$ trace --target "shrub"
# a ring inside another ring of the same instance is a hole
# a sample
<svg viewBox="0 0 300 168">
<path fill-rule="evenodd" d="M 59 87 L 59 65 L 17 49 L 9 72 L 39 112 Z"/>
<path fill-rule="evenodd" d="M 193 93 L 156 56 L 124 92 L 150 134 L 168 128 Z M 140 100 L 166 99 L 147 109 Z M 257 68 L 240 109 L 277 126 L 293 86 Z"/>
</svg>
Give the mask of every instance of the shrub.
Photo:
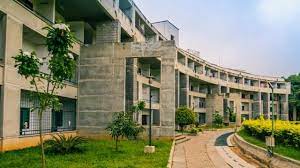
<svg viewBox="0 0 300 168">
<path fill-rule="evenodd" d="M 198 128 L 193 127 L 190 131 L 191 134 L 197 134 L 199 132 Z"/>
<path fill-rule="evenodd" d="M 287 146 L 294 147 L 300 149 L 300 125 L 297 125 L 288 121 L 286 121 L 276 120 L 275 122 L 274 129 L 275 127 L 274 132 L 275 142 L 282 145 Z M 265 120 L 262 116 L 260 119 L 254 120 L 247 120 L 243 122 L 243 128 L 246 132 L 246 133 L 259 139 L 264 141 L 265 140 L 265 136 L 270 136 L 272 133 L 272 121 L 270 120 Z"/>
<path fill-rule="evenodd" d="M 193 111 L 185 106 L 181 107 L 180 107 L 176 110 L 175 119 L 176 125 L 177 123 L 180 127 L 181 131 L 183 131 L 184 126 L 192 124 L 195 122 L 195 115 Z"/>
<path fill-rule="evenodd" d="M 220 115 L 218 111 L 216 111 L 213 115 L 213 125 L 217 127 L 222 127 L 223 125 L 223 116 Z"/>
<path fill-rule="evenodd" d="M 52 139 L 45 141 L 45 144 L 46 150 L 48 153 L 61 154 L 65 154 L 74 153 L 82 151 L 81 147 L 80 146 L 81 144 L 86 142 L 86 139 L 83 138 L 78 136 L 71 136 L 67 137 L 63 134 L 52 135 Z"/>
<path fill-rule="evenodd" d="M 191 128 L 189 132 L 192 134 L 196 134 L 200 132 L 203 132 L 202 128 L 194 127 L 192 128 Z"/>
<path fill-rule="evenodd" d="M 106 129 L 115 141 L 115 148 L 117 152 L 118 150 L 118 143 L 120 138 L 125 137 L 130 139 L 132 137 L 136 139 L 139 133 L 140 133 L 145 130 L 144 129 L 144 128 L 140 126 L 132 120 L 132 118 L 128 113 L 122 112 L 118 112 L 120 113 L 115 113 L 114 116 L 113 120 L 108 126 Z"/>
</svg>

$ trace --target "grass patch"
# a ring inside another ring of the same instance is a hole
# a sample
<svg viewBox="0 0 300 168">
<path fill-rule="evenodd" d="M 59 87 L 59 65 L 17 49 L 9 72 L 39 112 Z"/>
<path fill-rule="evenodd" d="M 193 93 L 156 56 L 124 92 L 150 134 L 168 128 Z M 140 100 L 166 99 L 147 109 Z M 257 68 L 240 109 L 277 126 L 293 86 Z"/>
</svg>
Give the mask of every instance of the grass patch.
<svg viewBox="0 0 300 168">
<path fill-rule="evenodd" d="M 292 147 L 288 147 L 276 144 L 274 151 L 274 152 L 279 154 L 296 160 L 300 160 L 300 150 L 298 150 Z M 240 136 L 246 141 L 250 143 L 266 149 L 266 147 L 265 142 L 261 140 L 256 138 L 253 136 L 248 135 L 246 131 L 242 129 L 242 130 L 239 131 L 238 134 Z"/>
<path fill-rule="evenodd" d="M 154 145 L 156 146 L 156 154 L 143 154 L 144 146 L 148 143 L 145 141 L 122 141 L 120 144 L 119 152 L 116 152 L 114 148 L 114 141 L 101 141 L 89 140 L 88 143 L 81 145 L 84 147 L 85 151 L 81 153 L 62 155 L 46 155 L 46 163 L 48 168 L 80 168 L 84 167 L 95 168 L 108 168 L 106 167 L 115 168 L 149 168 L 166 167 L 168 162 L 169 154 L 172 142 L 167 140 L 163 141 L 154 141 Z M 36 168 L 40 167 L 40 154 L 39 156 L 40 149 L 36 147 L 17 151 L 7 152 L 0 155 L 0 167 L 19 168 Z"/>
</svg>

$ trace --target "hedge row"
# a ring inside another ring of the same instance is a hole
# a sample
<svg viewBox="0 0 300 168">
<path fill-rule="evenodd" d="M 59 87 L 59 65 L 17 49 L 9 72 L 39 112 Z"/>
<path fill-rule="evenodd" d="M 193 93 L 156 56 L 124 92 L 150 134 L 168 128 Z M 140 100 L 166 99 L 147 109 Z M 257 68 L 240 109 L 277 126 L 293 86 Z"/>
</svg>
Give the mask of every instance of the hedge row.
<svg viewBox="0 0 300 168">
<path fill-rule="evenodd" d="M 300 149 L 300 125 L 286 121 L 276 120 L 275 123 L 274 128 L 275 132 L 274 130 L 275 143 L 281 145 L 294 147 Z M 262 118 L 255 120 L 247 120 L 243 122 L 243 127 L 246 132 L 250 135 L 254 136 L 259 139 L 265 141 L 265 136 L 270 136 L 272 132 L 272 121 L 270 120 L 266 120 Z"/>
</svg>

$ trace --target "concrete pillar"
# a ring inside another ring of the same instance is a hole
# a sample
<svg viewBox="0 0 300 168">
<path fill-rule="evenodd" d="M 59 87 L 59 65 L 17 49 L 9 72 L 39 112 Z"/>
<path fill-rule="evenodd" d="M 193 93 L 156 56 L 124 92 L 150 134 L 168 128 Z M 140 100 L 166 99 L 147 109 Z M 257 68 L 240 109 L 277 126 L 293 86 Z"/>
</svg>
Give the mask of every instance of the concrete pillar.
<svg viewBox="0 0 300 168">
<path fill-rule="evenodd" d="M 249 106 L 249 119 L 252 119 L 253 113 L 252 105 L 252 101 L 250 101 Z"/>
<path fill-rule="evenodd" d="M 288 97 L 290 95 L 286 94 L 284 97 L 283 108 L 283 112 L 281 116 L 281 120 L 289 120 L 289 112 Z"/>
<path fill-rule="evenodd" d="M 180 103 L 180 73 L 177 69 L 175 73 L 176 77 L 175 75 L 176 82 L 175 86 L 176 88 L 175 93 L 176 101 L 176 105 L 175 103 L 176 108 L 178 108 Z"/>
<path fill-rule="evenodd" d="M 226 109 L 229 108 L 230 101 L 228 100 L 230 99 L 225 99 L 222 101 L 226 101 L 226 103 L 224 103 L 228 106 L 224 108 L 227 108 L 225 109 L 224 110 L 224 111 L 226 115 L 224 115 L 224 123 L 228 123 L 228 125 L 230 121 L 229 120 L 229 111 Z"/>
<path fill-rule="evenodd" d="M 1 91 L 1 101 L 2 99 L 0 117 L 1 123 L 0 128 L 0 134 L 1 132 L 0 138 L 1 140 L 1 136 L 4 140 L 3 145 L 5 145 L 5 138 L 18 138 L 19 134 L 20 120 L 20 86 L 18 85 L 20 78 L 17 71 L 14 67 L 14 60 L 12 57 L 17 55 L 19 53 L 19 49 L 22 48 L 22 39 L 23 25 L 17 22 L 12 18 L 10 16 L 6 16 L 6 25 L 5 40 L 6 38 L 4 65 L 5 63 L 3 74 L 4 83 Z"/>
<path fill-rule="evenodd" d="M 55 23 L 55 6 L 56 0 L 46 0 L 48 1 L 42 0 L 34 0 L 33 3 L 33 10 L 44 17 L 48 20 L 53 23 Z"/>
<path fill-rule="evenodd" d="M 189 89 L 189 76 L 185 74 L 180 74 L 180 95 L 179 99 L 180 103 L 180 106 L 188 106 L 189 104 L 189 95 L 188 97 Z"/>
<path fill-rule="evenodd" d="M 236 124 L 237 126 L 241 126 L 241 112 L 242 110 L 241 105 L 242 107 L 241 102 L 241 93 L 233 93 L 236 95 L 234 96 L 236 101 L 235 100 L 236 116 Z"/>
<path fill-rule="evenodd" d="M 96 27 L 96 44 L 102 43 L 106 43 L 121 42 L 121 26 L 118 20 L 114 21 L 107 21 L 98 23 Z"/>
<path fill-rule="evenodd" d="M 219 96 L 219 95 L 215 93 L 216 94 L 208 94 L 206 100 L 206 106 L 207 112 L 206 110 L 207 120 L 207 124 L 210 125 L 212 124 L 213 119 L 213 115 L 215 112 L 219 112 L 219 114 L 223 116 L 223 96 Z"/>
<path fill-rule="evenodd" d="M 113 43 L 103 43 L 94 45 L 81 47 L 80 62 L 79 84 L 78 99 L 78 103 L 79 115 L 77 125 L 78 130 L 81 135 L 95 136 L 100 135 L 106 135 L 105 129 L 112 119 L 113 114 L 116 112 L 120 112 L 125 111 L 125 89 L 126 61 L 123 56 L 121 47 Z"/>
<path fill-rule="evenodd" d="M 127 58 L 126 61 L 126 84 L 125 89 L 126 87 L 125 95 L 126 93 L 126 110 L 132 109 L 131 108 L 137 100 L 137 81 L 136 83 L 137 75 L 137 58 Z"/>
<path fill-rule="evenodd" d="M 258 92 L 258 112 L 260 116 L 263 115 L 263 107 L 262 94 L 261 92 Z"/>
<path fill-rule="evenodd" d="M 293 115 L 293 121 L 297 121 L 297 111 L 295 107 L 294 108 L 292 113 L 293 113 L 292 117 Z"/>
<path fill-rule="evenodd" d="M 266 97 L 267 100 L 265 101 L 267 113 L 264 114 L 265 118 L 270 119 L 270 117 L 272 113 L 270 109 L 271 107 L 271 103 L 270 99 L 272 95 L 269 93 L 265 94 L 267 95 L 267 99 Z"/>
</svg>

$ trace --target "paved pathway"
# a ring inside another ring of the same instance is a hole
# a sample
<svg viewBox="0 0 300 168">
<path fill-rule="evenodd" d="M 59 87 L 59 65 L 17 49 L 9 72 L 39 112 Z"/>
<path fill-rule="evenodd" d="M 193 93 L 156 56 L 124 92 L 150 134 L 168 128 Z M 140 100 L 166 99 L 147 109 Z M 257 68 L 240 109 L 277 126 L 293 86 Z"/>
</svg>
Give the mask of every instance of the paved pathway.
<svg viewBox="0 0 300 168">
<path fill-rule="evenodd" d="M 230 149 L 227 145 L 226 140 L 230 134 L 231 130 L 223 130 L 221 131 L 206 131 L 198 136 L 192 137 L 191 136 L 191 140 L 177 145 L 176 144 L 174 153 L 173 162 L 173 168 L 228 168 L 232 167 L 237 168 L 243 168 L 245 167 L 250 168 L 254 167 L 243 160 L 234 153 Z"/>
</svg>

